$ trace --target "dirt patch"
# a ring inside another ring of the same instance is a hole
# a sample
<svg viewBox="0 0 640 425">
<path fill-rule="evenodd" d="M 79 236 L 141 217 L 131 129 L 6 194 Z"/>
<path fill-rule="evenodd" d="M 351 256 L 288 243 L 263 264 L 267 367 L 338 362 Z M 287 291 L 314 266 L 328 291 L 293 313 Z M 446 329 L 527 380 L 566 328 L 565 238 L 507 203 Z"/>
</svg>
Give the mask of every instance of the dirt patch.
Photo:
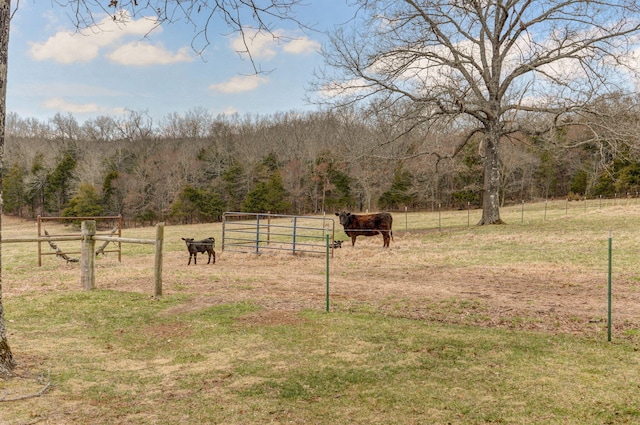
<svg viewBox="0 0 640 425">
<path fill-rule="evenodd" d="M 379 311 L 392 316 L 449 323 L 536 330 L 542 332 L 585 334 L 601 333 L 606 327 L 607 303 L 606 275 L 600 270 L 591 270 L 561 263 L 534 262 L 508 265 L 458 265 L 456 259 L 445 261 L 440 254 L 432 253 L 421 235 L 397 235 L 390 249 L 383 249 L 379 238 L 359 239 L 355 247 L 345 244 L 330 261 L 330 311 Z M 163 271 L 163 294 L 187 294 L 185 303 L 164 312 L 168 316 L 198 311 L 217 305 L 236 302 L 253 302 L 260 310 L 245 317 L 244 324 L 294 324 L 300 321 L 299 312 L 306 309 L 325 311 L 326 301 L 325 259 L 320 256 L 295 256 L 288 254 L 251 254 L 219 252 L 216 264 L 186 265 L 187 253 L 181 250 L 165 252 Z M 122 263 L 109 256 L 97 260 L 97 288 L 138 292 L 151 295 L 153 291 L 153 256 L 124 258 Z M 8 272 L 2 289 L 6 296 L 33 291 L 81 290 L 79 279 L 79 265 L 59 264 L 63 273 L 58 273 L 55 264 L 31 271 L 21 270 L 19 276 Z M 640 287 L 635 276 L 617 275 L 614 302 L 614 324 L 617 336 L 640 328 Z M 167 335 L 185 330 L 168 328 L 150 330 Z"/>
<path fill-rule="evenodd" d="M 165 323 L 146 327 L 145 332 L 149 335 L 155 338 L 163 340 L 167 340 L 178 337 L 184 337 L 189 335 L 190 331 L 187 325 L 179 323 Z"/>
</svg>

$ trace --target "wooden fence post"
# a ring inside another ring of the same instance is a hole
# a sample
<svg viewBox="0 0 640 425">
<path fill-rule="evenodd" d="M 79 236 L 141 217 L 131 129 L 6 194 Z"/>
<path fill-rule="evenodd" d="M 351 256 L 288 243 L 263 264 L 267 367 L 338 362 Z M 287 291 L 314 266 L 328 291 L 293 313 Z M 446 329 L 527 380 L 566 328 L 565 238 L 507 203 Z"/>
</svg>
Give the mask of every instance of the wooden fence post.
<svg viewBox="0 0 640 425">
<path fill-rule="evenodd" d="M 82 242 L 81 257 L 81 281 L 84 290 L 91 290 L 95 288 L 95 241 L 94 237 L 96 233 L 96 220 L 88 220 L 81 223 Z"/>
<path fill-rule="evenodd" d="M 154 267 L 154 297 L 162 296 L 162 281 L 163 251 L 164 227 L 164 223 L 158 223 L 156 226 L 155 258 Z"/>
</svg>

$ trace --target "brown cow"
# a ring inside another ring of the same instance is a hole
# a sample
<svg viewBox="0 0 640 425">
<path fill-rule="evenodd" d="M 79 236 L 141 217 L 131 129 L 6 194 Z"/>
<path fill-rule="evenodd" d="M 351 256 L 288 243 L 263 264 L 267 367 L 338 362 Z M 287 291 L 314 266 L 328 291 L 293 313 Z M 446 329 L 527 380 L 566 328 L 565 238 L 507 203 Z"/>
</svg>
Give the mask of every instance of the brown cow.
<svg viewBox="0 0 640 425">
<path fill-rule="evenodd" d="M 388 247 L 392 236 L 392 215 L 386 212 L 373 214 L 357 215 L 342 211 L 334 214 L 340 218 L 340 224 L 342 224 L 345 232 L 352 239 L 352 246 L 355 246 L 356 237 L 360 235 L 369 236 L 380 234 L 383 236 L 383 247 Z"/>
</svg>

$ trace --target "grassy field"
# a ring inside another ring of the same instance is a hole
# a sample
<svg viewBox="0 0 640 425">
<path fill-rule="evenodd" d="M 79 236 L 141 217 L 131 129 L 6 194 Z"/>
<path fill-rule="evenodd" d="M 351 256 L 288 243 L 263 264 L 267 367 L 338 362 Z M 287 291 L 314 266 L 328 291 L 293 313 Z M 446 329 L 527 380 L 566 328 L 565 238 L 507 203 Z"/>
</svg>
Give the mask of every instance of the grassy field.
<svg viewBox="0 0 640 425">
<path fill-rule="evenodd" d="M 380 237 L 358 239 L 355 247 L 345 246 L 330 260 L 331 310 L 325 313 L 325 260 L 312 255 L 219 253 L 216 265 L 187 266 L 188 255 L 181 237 L 221 237 L 221 225 L 169 226 L 165 229 L 164 297 L 153 300 L 153 251 L 148 245 L 125 245 L 122 264 L 112 254 L 97 259 L 96 291 L 81 291 L 78 265 L 47 256 L 42 267 L 37 267 L 35 244 L 5 244 L 2 255 L 4 300 L 9 340 L 18 364 L 15 378 L 0 382 L 0 401 L 34 394 L 50 383 L 42 396 L 0 403 L 0 424 L 282 424 L 286 423 L 313 424 L 619 424 L 640 422 L 640 284 L 637 261 L 640 206 L 632 202 L 594 204 L 564 203 L 517 206 L 502 209 L 507 226 L 475 227 L 478 211 L 394 214 L 394 242 L 385 250 Z M 607 342 L 606 299 L 609 236 L 614 241 L 614 341 Z M 35 235 L 35 223 L 4 218 L 3 238 Z M 153 238 L 154 228 L 125 229 L 123 237 Z M 66 250 L 78 249 L 73 242 L 59 243 Z M 67 227 L 50 231 L 71 232 Z"/>
</svg>

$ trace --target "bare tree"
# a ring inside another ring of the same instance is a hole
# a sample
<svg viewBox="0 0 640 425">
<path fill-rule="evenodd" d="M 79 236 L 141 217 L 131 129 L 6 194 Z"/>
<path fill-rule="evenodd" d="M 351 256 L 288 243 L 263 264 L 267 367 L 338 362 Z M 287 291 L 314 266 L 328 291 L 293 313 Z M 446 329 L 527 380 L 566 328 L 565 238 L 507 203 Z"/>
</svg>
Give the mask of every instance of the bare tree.
<svg viewBox="0 0 640 425">
<path fill-rule="evenodd" d="M 240 32 L 245 41 L 245 29 L 249 27 L 272 34 L 273 23 L 284 19 L 295 20 L 293 9 L 301 0 L 189 0 L 181 1 L 159 0 L 54 0 L 51 2 L 66 9 L 78 28 L 96 28 L 94 17 L 98 13 L 107 12 L 116 20 L 125 15 L 122 11 L 128 11 L 129 16 L 147 15 L 151 13 L 155 16 L 157 25 L 168 23 L 183 19 L 192 24 L 196 32 L 192 44 L 195 50 L 203 50 L 209 45 L 215 25 L 221 18 L 223 27 L 228 30 Z M 8 45 L 11 15 L 11 0 L 0 0 L 0 171 L 3 167 L 3 156 L 5 136 L 7 67 L 8 61 Z M 15 364 L 7 339 L 2 301 L 2 288 L 0 279 L 0 376 L 9 376 Z M 244 53 L 249 56 L 256 72 L 259 70 L 251 55 L 248 42 L 244 42 Z M 1 174 L 0 175 L 0 213 L 2 209 Z"/>
<path fill-rule="evenodd" d="M 524 128 L 527 116 L 534 113 L 545 115 L 548 126 L 570 123 L 574 113 L 587 105 L 596 97 L 614 90 L 631 90 L 637 67 L 632 61 L 640 30 L 640 3 L 629 0 L 492 0 L 442 0 L 423 2 L 412 0 L 354 0 L 360 7 L 354 21 L 334 34 L 325 53 L 327 66 L 314 87 L 329 97 L 329 103 L 340 105 L 368 102 L 376 112 L 391 107 L 401 101 L 410 101 L 413 112 L 397 118 L 407 120 L 409 130 L 416 122 L 431 123 L 446 121 L 449 126 L 464 128 L 466 136 L 452 154 L 457 154 L 468 142 L 481 137 L 481 153 L 484 166 L 483 214 L 479 224 L 502 224 L 499 211 L 500 169 L 500 144 L 506 136 L 519 132 L 542 132 L 546 128 Z"/>
<path fill-rule="evenodd" d="M 160 133 L 163 137 L 173 139 L 199 139 L 205 137 L 213 121 L 211 114 L 203 107 L 189 109 L 184 115 L 173 112 L 164 117 L 160 125 Z"/>
<path fill-rule="evenodd" d="M 103 115 L 85 122 L 82 126 L 82 130 L 86 138 L 91 141 L 98 142 L 112 142 L 118 138 L 117 129 L 118 125 L 113 117 Z"/>
<path fill-rule="evenodd" d="M 153 121 L 146 111 L 133 111 L 129 110 L 128 115 L 116 122 L 116 130 L 119 134 L 119 138 L 130 141 L 137 140 L 151 140 L 154 138 L 153 125 Z"/>
<path fill-rule="evenodd" d="M 603 96 L 595 100 L 589 109 L 585 109 L 576 114 L 576 122 L 582 124 L 576 131 L 580 131 L 581 135 L 571 138 L 567 137 L 566 142 L 561 146 L 574 147 L 587 146 L 597 151 L 598 163 L 599 168 L 604 169 L 610 166 L 614 159 L 629 161 L 638 161 L 640 157 L 640 145 L 638 141 L 640 137 L 640 123 L 638 119 L 640 112 L 640 96 L 636 93 L 625 95 L 621 93 L 614 93 L 608 96 Z"/>
<path fill-rule="evenodd" d="M 50 124 L 50 130 L 53 134 L 54 139 L 59 142 L 75 142 L 79 140 L 81 136 L 80 126 L 75 118 L 69 113 L 65 115 L 57 112 L 54 117 L 49 120 Z"/>
<path fill-rule="evenodd" d="M 9 27 L 11 15 L 11 9 L 9 0 L 0 1 L 0 188 L 2 187 L 2 170 L 4 162 L 4 148 L 5 132 L 6 110 L 6 92 Z M 7 340 L 2 299 L 2 280 L 0 276 L 0 376 L 9 376 L 15 365 L 15 361 Z M 2 193 L 0 189 L 0 217 L 3 210 L 3 202 Z M 1 270 L 1 255 L 0 257 L 0 272 Z M 2 234 L 0 226 L 0 235 Z"/>
</svg>

